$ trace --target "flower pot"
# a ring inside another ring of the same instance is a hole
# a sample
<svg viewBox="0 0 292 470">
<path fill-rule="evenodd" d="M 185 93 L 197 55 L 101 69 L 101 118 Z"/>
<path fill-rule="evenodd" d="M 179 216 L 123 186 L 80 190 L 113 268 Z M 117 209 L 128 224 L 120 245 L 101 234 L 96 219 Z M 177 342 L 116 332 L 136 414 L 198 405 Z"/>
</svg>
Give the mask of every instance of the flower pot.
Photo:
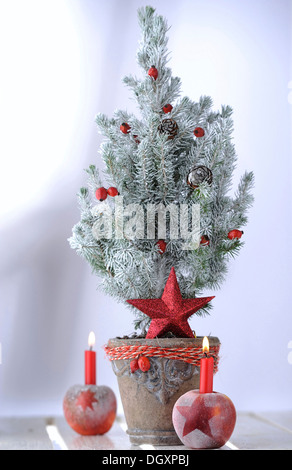
<svg viewBox="0 0 292 470">
<path fill-rule="evenodd" d="M 172 422 L 172 411 L 175 403 L 181 395 L 193 389 L 199 389 L 199 366 L 202 355 L 202 338 L 168 338 L 146 339 L 110 339 L 105 349 L 108 356 L 112 363 L 113 370 L 117 377 L 123 407 L 128 428 L 127 432 L 132 444 L 173 445 L 178 445 L 182 444 L 175 431 Z M 131 360 L 139 355 L 148 356 L 151 366 L 147 372 L 137 371 L 132 373 L 130 367 Z M 214 358 L 215 362 L 214 373 L 218 366 L 218 354 L 220 346 L 219 338 L 209 336 L 210 353 Z"/>
</svg>

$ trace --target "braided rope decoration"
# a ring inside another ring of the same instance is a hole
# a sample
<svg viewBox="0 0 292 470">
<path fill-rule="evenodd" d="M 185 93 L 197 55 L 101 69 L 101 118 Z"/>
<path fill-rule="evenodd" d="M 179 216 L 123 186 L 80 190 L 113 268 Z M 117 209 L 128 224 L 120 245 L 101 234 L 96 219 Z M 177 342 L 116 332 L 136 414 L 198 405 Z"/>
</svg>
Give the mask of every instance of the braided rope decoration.
<svg viewBox="0 0 292 470">
<path fill-rule="evenodd" d="M 141 355 L 149 357 L 162 357 L 175 360 L 180 360 L 196 366 L 200 366 L 200 360 L 205 357 L 201 347 L 191 347 L 169 348 L 164 348 L 156 346 L 142 345 L 121 345 L 123 346 L 113 347 L 105 346 L 104 348 L 107 356 L 110 361 L 121 360 L 128 360 L 137 358 Z M 208 357 L 214 357 L 214 373 L 218 371 L 219 355 L 218 357 L 220 346 L 210 346 Z"/>
</svg>

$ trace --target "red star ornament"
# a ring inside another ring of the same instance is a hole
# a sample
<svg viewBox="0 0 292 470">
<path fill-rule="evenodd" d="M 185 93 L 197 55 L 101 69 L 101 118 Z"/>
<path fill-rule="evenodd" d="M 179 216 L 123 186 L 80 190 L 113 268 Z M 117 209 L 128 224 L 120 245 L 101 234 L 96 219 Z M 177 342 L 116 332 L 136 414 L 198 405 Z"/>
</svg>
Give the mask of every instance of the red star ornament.
<svg viewBox="0 0 292 470">
<path fill-rule="evenodd" d="M 203 433 L 211 438 L 213 438 L 209 424 L 209 420 L 213 418 L 214 414 L 214 409 L 205 405 L 205 397 L 199 396 L 194 399 L 192 404 L 188 406 L 177 406 L 177 409 L 182 416 L 186 419 L 183 430 L 183 437 L 187 435 L 193 431 L 197 429 Z"/>
<path fill-rule="evenodd" d="M 161 299 L 139 299 L 127 300 L 127 302 L 134 306 L 151 318 L 151 322 L 147 333 L 146 338 L 151 339 L 162 336 L 168 332 L 172 332 L 177 337 L 194 337 L 193 333 L 188 323 L 188 318 L 214 298 L 214 296 L 208 297 L 189 299 L 183 299 L 181 295 L 174 268 L 172 267 L 169 277 L 166 283 L 164 291 Z"/>
<path fill-rule="evenodd" d="M 84 412 L 85 411 L 87 407 L 93 410 L 93 403 L 98 403 L 98 401 L 95 397 L 95 393 L 89 390 L 87 390 L 81 392 L 77 400 L 76 399 L 76 403 L 77 407 L 79 404 L 82 408 Z"/>
</svg>

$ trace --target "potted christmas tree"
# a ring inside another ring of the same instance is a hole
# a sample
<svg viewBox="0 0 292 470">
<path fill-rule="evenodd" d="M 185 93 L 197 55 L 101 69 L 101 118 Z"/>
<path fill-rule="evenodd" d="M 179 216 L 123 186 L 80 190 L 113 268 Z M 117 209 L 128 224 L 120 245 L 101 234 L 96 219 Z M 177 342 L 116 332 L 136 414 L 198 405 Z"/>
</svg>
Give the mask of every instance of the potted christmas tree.
<svg viewBox="0 0 292 470">
<path fill-rule="evenodd" d="M 235 196 L 229 196 L 236 159 L 232 136 L 233 127 L 231 107 L 225 106 L 218 112 L 212 110 L 212 100 L 204 95 L 197 103 L 186 97 L 180 98 L 180 79 L 172 76 L 171 70 L 167 65 L 167 22 L 150 7 L 138 9 L 138 16 L 142 34 L 137 60 L 142 70 L 141 78 L 126 76 L 123 81 L 132 91 L 139 109 L 139 117 L 118 109 L 111 120 L 101 113 L 96 118 L 97 125 L 104 138 L 100 151 L 105 167 L 103 182 L 94 164 L 88 168 L 88 186 L 81 189 L 78 195 L 82 219 L 74 226 L 70 245 L 89 262 L 93 270 L 100 278 L 103 290 L 132 309 L 136 333 L 132 337 L 111 339 L 105 349 L 118 379 L 130 437 L 133 443 L 176 444 L 178 439 L 173 429 L 171 417 L 173 405 L 180 395 L 193 388 L 198 388 L 199 367 L 202 339 L 196 337 L 188 322 L 191 315 L 208 313 L 212 307 L 212 297 L 201 297 L 203 291 L 218 288 L 224 279 L 227 269 L 228 257 L 237 255 L 242 245 L 243 226 L 247 223 L 246 212 L 252 202 L 253 173 L 247 171 L 242 177 Z M 220 344 L 218 338 L 210 338 L 210 354 L 214 356 L 216 372 Z"/>
</svg>

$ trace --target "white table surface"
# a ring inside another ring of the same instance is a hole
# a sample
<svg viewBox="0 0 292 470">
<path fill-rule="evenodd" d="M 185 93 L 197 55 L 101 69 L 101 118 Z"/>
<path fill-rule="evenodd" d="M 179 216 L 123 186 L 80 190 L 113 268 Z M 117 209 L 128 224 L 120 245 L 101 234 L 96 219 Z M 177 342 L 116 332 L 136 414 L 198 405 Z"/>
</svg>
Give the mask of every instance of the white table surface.
<svg viewBox="0 0 292 470">
<path fill-rule="evenodd" d="M 147 445 L 143 446 L 132 445 L 126 432 L 126 425 L 123 417 L 118 417 L 109 432 L 102 436 L 81 436 L 74 432 L 68 425 L 62 415 L 58 417 L 26 417 L 0 418 L 0 450 L 130 450 L 168 450 L 183 451 L 188 449 L 183 446 L 168 447 L 160 446 L 155 447 Z M 238 413 L 234 432 L 227 444 L 221 450 L 292 450 L 292 410 L 283 412 L 249 413 Z"/>
</svg>

